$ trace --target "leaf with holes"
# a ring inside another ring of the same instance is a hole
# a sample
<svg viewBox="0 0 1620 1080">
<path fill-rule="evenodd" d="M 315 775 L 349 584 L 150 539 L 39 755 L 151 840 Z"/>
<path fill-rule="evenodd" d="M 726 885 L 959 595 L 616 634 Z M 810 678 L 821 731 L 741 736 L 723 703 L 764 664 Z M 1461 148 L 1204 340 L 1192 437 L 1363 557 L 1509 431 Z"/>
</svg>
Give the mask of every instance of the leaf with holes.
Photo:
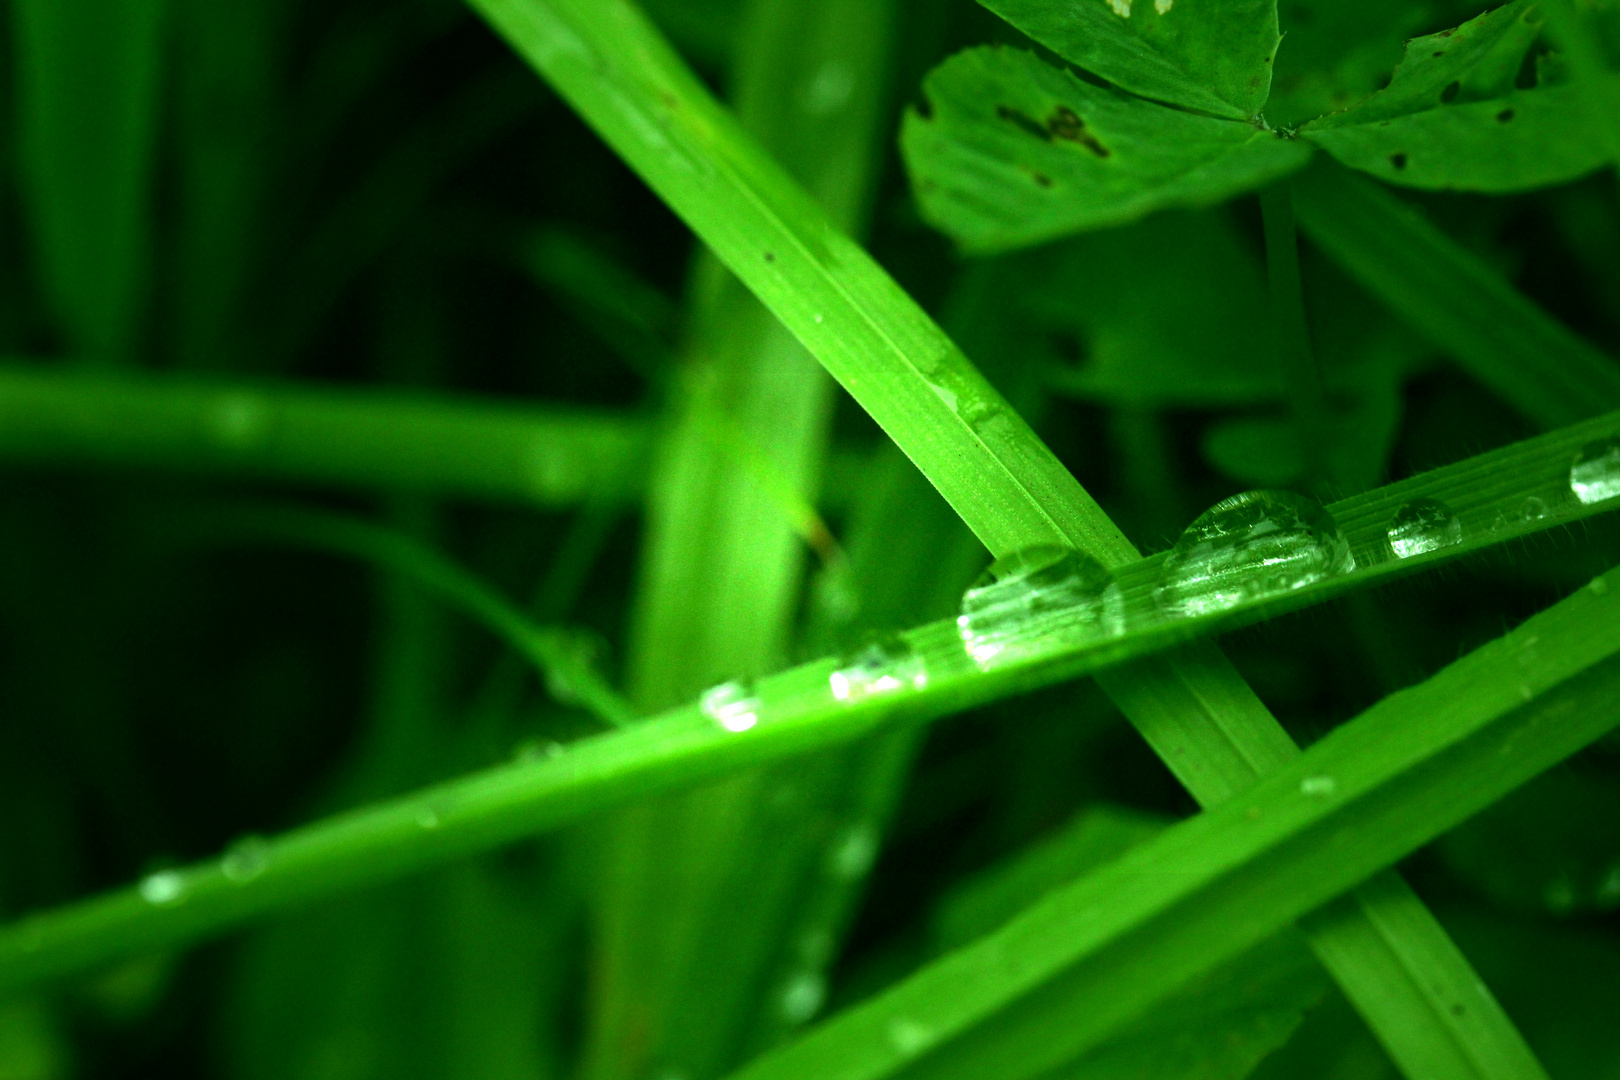
<svg viewBox="0 0 1620 1080">
<path fill-rule="evenodd" d="M 1321 118 L 1301 128 L 1301 134 L 1350 166 L 1403 186 L 1501 193 L 1542 187 L 1576 178 L 1603 165 L 1608 151 L 1581 103 L 1581 88 L 1567 84 L 1514 90 L 1514 79 L 1540 31 L 1532 9 L 1519 0 L 1450 30 L 1412 40 L 1388 87 L 1350 109 Z"/>
<path fill-rule="evenodd" d="M 1310 159 L 1310 148 L 1244 122 L 1218 119 L 1165 108 L 1110 88 L 1097 87 L 1020 50 L 994 47 L 964 51 L 934 70 L 924 84 L 927 105 L 906 117 L 901 144 L 925 216 L 971 251 L 985 252 L 1033 244 L 1073 232 L 1125 223 L 1165 207 L 1212 204 L 1290 173 Z"/>
<path fill-rule="evenodd" d="M 1021 0 L 982 0 L 985 6 L 1068 61 L 1137 94 L 1221 116 L 1247 118 L 1256 114 L 1267 99 L 1279 36 L 1276 7 L 1273 0 Z"/>
</svg>

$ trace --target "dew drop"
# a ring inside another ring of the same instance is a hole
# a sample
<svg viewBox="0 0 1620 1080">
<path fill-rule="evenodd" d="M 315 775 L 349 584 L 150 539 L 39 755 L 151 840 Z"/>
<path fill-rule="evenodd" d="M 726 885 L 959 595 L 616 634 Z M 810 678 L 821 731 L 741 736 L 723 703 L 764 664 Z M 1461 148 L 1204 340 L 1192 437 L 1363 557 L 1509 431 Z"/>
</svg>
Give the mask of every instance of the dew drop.
<svg viewBox="0 0 1620 1080">
<path fill-rule="evenodd" d="M 738 733 L 752 729 L 759 721 L 760 701 L 754 692 L 751 684 L 734 680 L 709 689 L 703 694 L 701 700 L 701 710 L 726 731 Z"/>
<path fill-rule="evenodd" d="M 227 849 L 220 862 L 220 870 L 225 878 L 235 884 L 244 884 L 260 876 L 268 867 L 271 857 L 271 846 L 268 840 L 259 836 L 251 835 L 240 838 Z"/>
<path fill-rule="evenodd" d="M 1156 596 L 1161 607 L 1174 615 L 1197 616 L 1288 592 L 1356 569 L 1347 539 L 1327 511 L 1316 501 L 1290 492 L 1256 491 L 1234 496 L 1209 509 L 1188 527 L 1165 560 Z"/>
<path fill-rule="evenodd" d="M 1577 893 L 1573 882 L 1565 876 L 1559 876 L 1548 883 L 1544 890 L 1543 898 L 1548 910 L 1555 914 L 1566 914 L 1573 910 L 1577 901 Z"/>
<path fill-rule="evenodd" d="M 877 829 L 869 823 L 861 823 L 852 827 L 838 840 L 829 853 L 828 870 L 835 879 L 847 881 L 858 880 L 869 872 L 876 858 L 880 839 Z"/>
<path fill-rule="evenodd" d="M 909 689 L 920 690 L 927 685 L 928 677 L 923 658 L 907 640 L 896 634 L 883 636 L 841 659 L 838 668 L 829 675 L 829 685 L 834 697 L 841 701 L 854 702 L 871 696 Z"/>
<path fill-rule="evenodd" d="M 1314 775 L 1302 778 L 1300 785 L 1300 791 L 1305 796 L 1313 798 L 1329 798 L 1337 791 L 1337 781 L 1332 776 L 1322 775 Z"/>
<path fill-rule="evenodd" d="M 779 1004 L 782 1017 L 788 1024 L 802 1024 L 813 1018 L 825 1002 L 827 986 L 825 977 L 816 971 L 804 971 L 789 979 L 781 994 Z"/>
<path fill-rule="evenodd" d="M 1398 557 L 1403 559 L 1460 544 L 1463 538 L 1462 522 L 1445 503 L 1433 498 L 1421 498 L 1406 503 L 1398 509 L 1387 530 L 1387 536 L 1391 548 Z"/>
<path fill-rule="evenodd" d="M 1599 904 L 1604 907 L 1612 907 L 1620 904 L 1620 866 L 1615 866 L 1608 871 L 1607 875 L 1599 885 L 1597 891 L 1597 899 Z"/>
<path fill-rule="evenodd" d="M 897 1017 L 889 1021 L 886 1031 L 890 1043 L 898 1053 L 905 1057 L 913 1057 L 927 1049 L 934 1041 L 933 1032 L 927 1026 L 905 1017 Z"/>
<path fill-rule="evenodd" d="M 1039 546 L 996 560 L 964 595 L 957 629 L 970 656 L 983 669 L 1055 649 L 1118 635 L 1124 630 L 1122 594 L 1109 571 L 1093 558 L 1077 551 L 1054 546 Z"/>
<path fill-rule="evenodd" d="M 1608 439 L 1588 444 L 1580 451 L 1570 469 L 1570 488 L 1580 502 L 1589 505 L 1620 496 L 1620 439 Z"/>
<path fill-rule="evenodd" d="M 1547 516 L 1548 510 L 1546 503 L 1538 497 L 1529 497 L 1521 505 L 1518 512 L 1519 521 L 1529 522 L 1543 519 Z"/>
<path fill-rule="evenodd" d="M 139 884 L 138 891 L 143 900 L 155 906 L 169 906 L 177 903 L 184 899 L 186 888 L 185 881 L 180 873 L 173 871 L 162 871 L 147 875 Z"/>
<path fill-rule="evenodd" d="M 437 829 L 442 823 L 440 816 L 432 806 L 425 806 L 418 809 L 414 816 L 414 823 L 423 830 L 430 830 Z"/>
<path fill-rule="evenodd" d="M 1600 576 L 1591 580 L 1588 587 L 1591 592 L 1595 595 L 1601 596 L 1606 594 L 1609 590 L 1609 586 L 1606 580 Z"/>
<path fill-rule="evenodd" d="M 258 395 L 239 393 L 229 393 L 219 398 L 206 419 L 209 434 L 218 445 L 231 450 L 245 450 L 253 448 L 265 440 L 270 428 L 270 409 Z"/>
</svg>

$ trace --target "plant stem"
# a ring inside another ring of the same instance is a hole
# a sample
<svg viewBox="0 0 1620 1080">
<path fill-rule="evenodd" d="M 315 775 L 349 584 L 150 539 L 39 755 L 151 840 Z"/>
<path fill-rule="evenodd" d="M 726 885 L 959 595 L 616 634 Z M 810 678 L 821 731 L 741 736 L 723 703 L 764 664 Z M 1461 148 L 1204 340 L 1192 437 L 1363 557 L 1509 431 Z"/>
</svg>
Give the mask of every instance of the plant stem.
<svg viewBox="0 0 1620 1080">
<path fill-rule="evenodd" d="M 1304 303 L 1290 181 L 1284 180 L 1265 189 L 1260 196 L 1264 229 L 1271 303 L 1271 325 L 1277 361 L 1288 389 L 1295 432 L 1306 485 L 1313 488 L 1326 480 L 1326 449 L 1332 433 L 1320 368 L 1312 348 Z"/>
</svg>

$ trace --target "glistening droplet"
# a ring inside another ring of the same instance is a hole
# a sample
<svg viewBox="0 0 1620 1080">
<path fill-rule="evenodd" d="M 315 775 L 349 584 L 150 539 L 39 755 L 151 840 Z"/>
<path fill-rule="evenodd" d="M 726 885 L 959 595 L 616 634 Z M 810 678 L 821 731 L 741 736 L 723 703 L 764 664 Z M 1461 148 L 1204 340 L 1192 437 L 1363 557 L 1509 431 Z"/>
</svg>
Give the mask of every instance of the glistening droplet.
<svg viewBox="0 0 1620 1080">
<path fill-rule="evenodd" d="M 185 880 L 180 873 L 173 871 L 161 871 L 149 875 L 142 879 L 138 887 L 139 894 L 145 901 L 155 906 L 167 906 L 175 904 L 184 899 L 186 888 Z"/>
<path fill-rule="evenodd" d="M 857 701 L 870 696 L 908 689 L 923 689 L 929 679 L 922 657 L 908 641 L 899 635 L 886 635 L 842 658 L 839 667 L 829 677 L 829 685 L 834 697 L 841 701 Z"/>
<path fill-rule="evenodd" d="M 819 1011 L 826 999 L 826 979 L 821 973 L 812 970 L 799 973 L 790 979 L 782 992 L 779 1003 L 782 1018 L 790 1024 L 801 1024 L 811 1019 Z"/>
<path fill-rule="evenodd" d="M 221 873 L 230 881 L 236 884 L 244 884 L 261 875 L 268 867 L 271 857 L 271 845 L 264 837 L 250 835 L 240 838 L 227 849 L 220 863 Z"/>
<path fill-rule="evenodd" d="M 709 689 L 703 694 L 701 700 L 701 710 L 726 731 L 737 733 L 748 731 L 759 723 L 760 699 L 755 695 L 751 684 L 734 680 Z"/>
<path fill-rule="evenodd" d="M 1089 555 L 1056 546 L 1041 546 L 1020 551 L 995 562 L 964 595 L 957 627 L 968 653 L 981 668 L 987 668 L 1028 656 L 1117 635 L 1124 630 L 1122 594 L 1109 571 Z"/>
<path fill-rule="evenodd" d="M 1580 451 L 1571 467 L 1569 480 L 1571 490 L 1581 503 L 1590 505 L 1620 496 L 1620 440 L 1607 439 L 1589 444 Z"/>
<path fill-rule="evenodd" d="M 1420 498 L 1406 503 L 1398 509 L 1387 530 L 1388 541 L 1393 552 L 1402 559 L 1460 544 L 1463 538 L 1462 522 L 1445 503 L 1433 498 Z"/>
<path fill-rule="evenodd" d="M 1355 563 L 1346 538 L 1329 513 L 1316 501 L 1287 491 L 1253 491 L 1227 499 L 1208 510 L 1188 527 L 1164 562 L 1156 596 L 1161 607 L 1170 614 L 1196 616 L 1288 592 L 1355 569 Z"/>
</svg>

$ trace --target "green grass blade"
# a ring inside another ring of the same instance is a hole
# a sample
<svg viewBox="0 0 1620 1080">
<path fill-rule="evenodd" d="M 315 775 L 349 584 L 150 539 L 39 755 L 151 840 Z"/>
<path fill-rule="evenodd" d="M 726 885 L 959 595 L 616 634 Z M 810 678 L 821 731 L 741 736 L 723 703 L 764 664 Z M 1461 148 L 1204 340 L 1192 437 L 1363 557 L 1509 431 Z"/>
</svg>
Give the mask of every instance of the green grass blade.
<svg viewBox="0 0 1620 1080">
<path fill-rule="evenodd" d="M 104 468 L 143 468 L 283 480 L 363 490 L 395 490 L 541 505 L 569 505 L 592 498 L 629 499 L 636 493 L 646 458 L 647 432 L 640 421 L 608 413 L 520 406 L 503 402 L 399 391 L 318 388 L 304 384 L 216 384 L 80 374 L 0 367 L 0 460 L 41 464 L 86 464 Z"/>
<path fill-rule="evenodd" d="M 1325 252 L 1484 385 L 1539 424 L 1552 428 L 1620 406 L 1620 364 L 1588 344 L 1505 282 L 1496 273 L 1389 192 L 1323 159 L 1294 178 L 1295 205 L 1301 226 Z"/>
<path fill-rule="evenodd" d="M 633 724 L 639 716 L 586 662 L 565 632 L 535 625 L 519 607 L 470 572 L 405 534 L 344 515 L 295 507 L 242 507 L 229 511 L 198 514 L 175 525 L 187 539 L 266 541 L 297 545 L 352 556 L 392 570 L 497 635 L 536 667 L 553 693 L 582 706 L 612 727 Z"/>
<path fill-rule="evenodd" d="M 1046 657 L 1025 666 L 982 673 L 963 655 L 954 620 L 918 628 L 909 635 L 930 656 L 930 684 L 912 695 L 880 695 L 855 704 L 833 701 L 828 690 L 831 659 L 805 664 L 760 682 L 760 694 L 771 703 L 770 717 L 742 737 L 721 729 L 693 705 L 665 713 L 628 729 L 581 741 L 558 757 L 487 770 L 412 796 L 304 827 L 280 839 L 301 855 L 260 880 L 226 883 L 213 862 L 178 871 L 180 883 L 213 883 L 185 891 L 185 903 L 150 903 L 132 888 L 23 918 L 0 931 L 0 989 L 35 982 L 147 949 L 188 942 L 286 907 L 446 862 L 582 818 L 607 806 L 693 783 L 741 767 L 773 761 L 939 716 L 1102 668 L 1122 658 L 1177 640 L 1189 629 L 1137 632 L 1115 642 Z M 1330 507 L 1348 529 L 1358 551 L 1368 550 L 1397 507 L 1419 494 L 1442 499 L 1490 521 L 1490 507 L 1468 503 L 1470 489 L 1499 493 L 1507 477 L 1552 472 L 1564 477 L 1575 450 L 1594 438 L 1620 436 L 1620 414 L 1487 454 Z M 1404 562 L 1389 560 L 1338 582 L 1342 588 L 1385 580 L 1390 576 L 1574 521 L 1601 508 L 1577 503 L 1557 514 L 1507 523 L 1503 528 Z M 1318 585 L 1295 593 L 1301 604 L 1316 602 L 1335 591 Z M 1143 581 L 1153 582 L 1155 560 L 1143 560 Z M 1220 625 L 1220 617 L 1189 621 Z M 1517 492 L 1506 503 L 1516 507 L 1522 498 Z"/>
<path fill-rule="evenodd" d="M 151 278 L 151 198 L 163 65 L 164 0 L 19 0 L 11 5 L 17 53 L 19 163 L 44 289 L 70 348 L 95 362 L 127 361 L 136 344 Z"/>
<path fill-rule="evenodd" d="M 1246 950 L 1620 724 L 1614 696 L 1620 683 L 1620 571 L 1596 582 L 1416 687 L 1390 697 L 1228 803 L 1190 819 L 1028 911 L 1001 931 L 947 958 L 736 1075 L 747 1080 L 813 1076 L 833 1080 L 871 1080 L 892 1075 L 935 1078 L 985 1076 L 979 1065 L 1013 1045 L 1031 1046 L 1016 1076 L 1031 1076 L 1099 1043 L 1179 986 Z M 1063 1037 L 1033 1048 L 1024 1035 L 1064 1016 Z"/>
</svg>

